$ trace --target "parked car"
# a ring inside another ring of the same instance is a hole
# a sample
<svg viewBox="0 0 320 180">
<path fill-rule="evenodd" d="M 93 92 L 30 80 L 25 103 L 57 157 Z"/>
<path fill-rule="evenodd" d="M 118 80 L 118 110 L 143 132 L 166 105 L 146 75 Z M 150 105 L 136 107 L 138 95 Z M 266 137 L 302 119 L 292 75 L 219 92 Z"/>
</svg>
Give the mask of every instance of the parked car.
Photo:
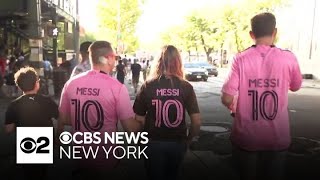
<svg viewBox="0 0 320 180">
<path fill-rule="evenodd" d="M 208 63 L 209 62 L 199 62 L 195 63 L 197 64 L 202 68 L 206 69 L 207 70 L 209 75 L 214 75 L 216 77 L 218 76 L 218 72 L 217 67 L 213 65 Z"/>
<path fill-rule="evenodd" d="M 208 77 L 208 71 L 205 69 L 200 67 L 199 64 L 195 63 L 186 63 L 184 64 L 185 76 L 187 80 L 200 80 L 207 81 Z"/>
</svg>

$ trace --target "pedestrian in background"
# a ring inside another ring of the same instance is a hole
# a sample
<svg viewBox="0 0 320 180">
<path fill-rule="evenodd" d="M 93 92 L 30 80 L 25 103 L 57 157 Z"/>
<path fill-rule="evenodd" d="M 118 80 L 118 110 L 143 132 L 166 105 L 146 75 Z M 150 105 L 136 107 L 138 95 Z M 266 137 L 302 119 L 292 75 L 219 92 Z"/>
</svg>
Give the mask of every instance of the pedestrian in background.
<svg viewBox="0 0 320 180">
<path fill-rule="evenodd" d="M 143 59 L 142 66 L 143 80 L 146 81 L 147 77 L 148 64 L 146 64 L 148 63 L 144 60 Z"/>
<path fill-rule="evenodd" d="M 9 97 L 15 97 L 18 93 L 18 91 L 16 85 L 14 76 L 15 74 L 18 70 L 18 69 L 16 65 L 16 61 L 17 61 L 15 57 L 13 56 L 12 56 L 9 61 L 8 68 L 8 73 L 5 79 L 6 79 L 6 84 L 8 87 L 8 93 Z"/>
<path fill-rule="evenodd" d="M 128 65 L 128 62 L 127 55 L 125 55 L 123 59 L 122 60 L 122 61 L 125 67 L 126 66 Z"/>
<path fill-rule="evenodd" d="M 89 61 L 89 53 L 88 49 L 92 42 L 86 41 L 87 42 L 83 42 L 80 46 L 80 50 L 81 60 L 80 64 L 77 65 L 73 70 L 71 74 L 71 78 L 72 77 L 79 74 L 83 72 L 89 71 L 91 69 L 91 65 Z"/>
<path fill-rule="evenodd" d="M 126 76 L 129 84 L 131 84 L 131 76 L 132 78 L 131 69 L 131 61 L 130 57 L 127 61 L 127 64 L 125 66 L 126 72 Z"/>
<path fill-rule="evenodd" d="M 254 16 L 251 20 L 251 28 L 250 35 L 256 44 L 235 56 L 230 73 L 222 89 L 223 94 L 222 99 L 223 104 L 231 110 L 236 108 L 234 122 L 231 135 L 231 140 L 233 147 L 233 154 L 232 154 L 236 169 L 239 171 L 242 180 L 255 179 L 277 180 L 283 179 L 286 154 L 291 140 L 289 127 L 288 102 L 288 90 L 295 91 L 299 90 L 302 82 L 302 78 L 298 62 L 295 56 L 292 52 L 275 47 L 274 43 L 277 33 L 275 16 L 270 13 L 264 13 Z M 238 103 L 233 106 L 233 102 Z M 234 100 L 235 96 L 238 99 Z"/>
<path fill-rule="evenodd" d="M 52 75 L 53 68 L 50 61 L 46 58 L 43 62 L 44 73 L 44 77 L 46 80 L 51 79 Z"/>
<path fill-rule="evenodd" d="M 191 84 L 184 80 L 184 75 L 181 57 L 176 47 L 170 45 L 163 48 L 161 56 L 156 63 L 152 70 L 149 81 L 145 82 L 137 95 L 134 105 L 134 111 L 136 114 L 136 119 L 144 125 L 143 131 L 148 132 L 149 142 L 147 152 L 148 159 L 145 162 L 148 178 L 151 180 L 173 180 L 177 178 L 179 168 L 184 158 L 188 146 L 194 137 L 198 135 L 201 122 L 200 117 L 200 113 L 196 96 L 193 88 Z M 191 127 L 187 132 L 186 113 L 187 111 L 191 119 Z"/>
<path fill-rule="evenodd" d="M 120 83 L 124 84 L 124 80 L 126 72 L 125 67 L 125 66 L 122 62 L 122 60 L 120 60 L 119 59 L 118 64 L 116 67 L 117 74 L 117 78 Z"/>
<path fill-rule="evenodd" d="M 138 59 L 135 59 L 134 62 L 135 63 L 131 65 L 132 79 L 132 83 L 134 88 L 134 92 L 137 93 L 137 90 L 140 78 L 141 66 L 141 65 L 137 63 L 138 61 Z"/>
</svg>

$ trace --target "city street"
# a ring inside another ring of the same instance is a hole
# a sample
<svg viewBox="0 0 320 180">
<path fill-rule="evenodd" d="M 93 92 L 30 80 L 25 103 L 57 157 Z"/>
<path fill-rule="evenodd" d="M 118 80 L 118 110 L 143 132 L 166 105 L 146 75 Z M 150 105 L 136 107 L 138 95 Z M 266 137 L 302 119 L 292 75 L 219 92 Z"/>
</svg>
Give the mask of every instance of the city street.
<svg viewBox="0 0 320 180">
<path fill-rule="evenodd" d="M 223 132 L 224 136 L 216 136 L 214 131 L 221 130 L 219 127 L 230 129 L 232 123 L 232 119 L 227 109 L 221 104 L 220 100 L 221 90 L 227 71 L 217 77 L 210 77 L 207 82 L 199 81 L 190 82 L 193 86 L 195 90 L 200 108 L 202 119 L 202 133 L 199 139 L 187 154 L 183 168 L 185 173 L 181 175 L 181 179 L 189 179 L 200 178 L 205 179 L 217 177 L 236 179 L 230 166 L 230 157 L 231 147 L 228 136 L 230 132 Z M 309 151 L 311 147 L 317 151 L 312 152 L 312 157 L 319 157 L 319 150 L 320 144 L 316 147 L 310 146 L 309 139 L 313 141 L 320 141 L 320 135 L 319 131 L 320 123 L 320 116 L 319 112 L 320 102 L 320 87 L 318 83 L 311 83 L 304 80 L 304 87 L 298 92 L 289 94 L 289 109 L 291 120 L 291 132 L 294 139 L 304 137 L 303 141 L 293 141 L 298 150 L 293 149 L 289 151 L 290 155 L 288 159 L 288 165 L 290 172 L 288 178 L 296 176 L 304 176 L 307 174 L 311 177 L 320 177 L 313 168 L 315 163 L 319 165 L 319 159 L 310 159 Z M 14 152 L 15 137 L 6 135 L 3 132 L 4 116 L 5 110 L 11 99 L 0 99 L 0 147 L 13 147 L 11 148 L 0 148 L 0 166 L 6 166 L 8 160 L 2 161 L 7 157 L 10 152 Z M 120 168 L 123 173 L 123 179 L 134 176 L 136 177 L 143 174 L 143 161 L 125 160 L 120 164 Z M 127 80 L 126 85 L 128 87 L 132 102 L 134 101 L 134 92 L 131 84 Z M 218 171 L 212 171 L 209 169 L 215 169 Z M 199 172 L 197 175 L 192 172 Z"/>
</svg>

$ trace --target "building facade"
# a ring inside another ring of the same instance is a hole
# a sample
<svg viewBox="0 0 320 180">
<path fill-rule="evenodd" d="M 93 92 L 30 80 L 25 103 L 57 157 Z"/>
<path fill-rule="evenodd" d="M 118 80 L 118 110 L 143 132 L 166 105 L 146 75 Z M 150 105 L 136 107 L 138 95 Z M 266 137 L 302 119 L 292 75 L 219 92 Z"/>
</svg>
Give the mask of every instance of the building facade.
<svg viewBox="0 0 320 180">
<path fill-rule="evenodd" d="M 290 8 L 284 11 L 278 13 L 278 28 L 280 40 L 279 44 L 295 53 L 297 57 L 303 74 L 312 74 L 315 79 L 320 79 L 320 73 L 319 69 L 320 65 L 320 1 L 316 0 L 303 1 L 297 0 L 292 0 Z"/>
<path fill-rule="evenodd" d="M 62 61 L 71 59 L 72 55 L 77 52 L 77 48 L 79 43 L 79 32 L 78 9 L 78 0 L 1 0 L 0 13 L 0 43 L 5 46 L 7 55 L 14 55 L 18 52 L 23 52 L 35 67 L 40 66 L 40 62 L 45 58 L 51 60 L 54 65 L 62 63 Z"/>
</svg>

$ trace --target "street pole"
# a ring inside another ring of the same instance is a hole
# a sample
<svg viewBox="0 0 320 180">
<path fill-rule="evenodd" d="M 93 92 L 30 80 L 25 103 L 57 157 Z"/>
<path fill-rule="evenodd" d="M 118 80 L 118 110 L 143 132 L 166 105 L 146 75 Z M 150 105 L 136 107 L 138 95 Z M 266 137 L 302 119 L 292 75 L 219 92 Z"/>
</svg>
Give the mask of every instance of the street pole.
<svg viewBox="0 0 320 180">
<path fill-rule="evenodd" d="M 121 32 L 120 27 L 121 29 L 121 23 L 120 25 L 121 21 L 121 0 L 118 0 L 118 15 L 117 22 L 118 20 L 117 29 L 117 46 L 116 51 L 117 55 L 119 53 L 120 41 L 121 37 L 119 36 L 121 36 Z"/>
<path fill-rule="evenodd" d="M 53 60 L 52 62 L 54 67 L 57 67 L 58 57 L 58 34 L 57 36 L 53 36 Z M 56 27 L 57 29 L 57 16 L 55 8 L 52 12 L 52 23 L 55 29 Z"/>
<path fill-rule="evenodd" d="M 34 67 L 37 72 L 41 77 L 43 74 L 42 62 L 43 58 L 43 53 L 42 36 L 41 21 L 40 16 L 41 18 L 41 4 L 40 0 L 29 0 L 26 5 L 27 5 L 28 19 L 28 31 L 30 51 L 30 57 L 29 62 L 30 66 Z"/>
<path fill-rule="evenodd" d="M 312 26 L 311 39 L 310 46 L 309 59 L 313 59 L 312 58 L 313 44 L 314 32 L 315 21 L 316 9 L 317 4 L 316 3 L 317 0 L 314 0 L 314 4 L 313 15 L 313 21 Z"/>
<path fill-rule="evenodd" d="M 79 60 L 79 46 L 80 42 L 78 41 L 80 41 L 79 36 L 80 32 L 79 21 L 79 0 L 76 0 L 76 5 L 75 26 L 74 34 L 75 42 L 74 47 L 76 55 L 76 59 Z"/>
</svg>

